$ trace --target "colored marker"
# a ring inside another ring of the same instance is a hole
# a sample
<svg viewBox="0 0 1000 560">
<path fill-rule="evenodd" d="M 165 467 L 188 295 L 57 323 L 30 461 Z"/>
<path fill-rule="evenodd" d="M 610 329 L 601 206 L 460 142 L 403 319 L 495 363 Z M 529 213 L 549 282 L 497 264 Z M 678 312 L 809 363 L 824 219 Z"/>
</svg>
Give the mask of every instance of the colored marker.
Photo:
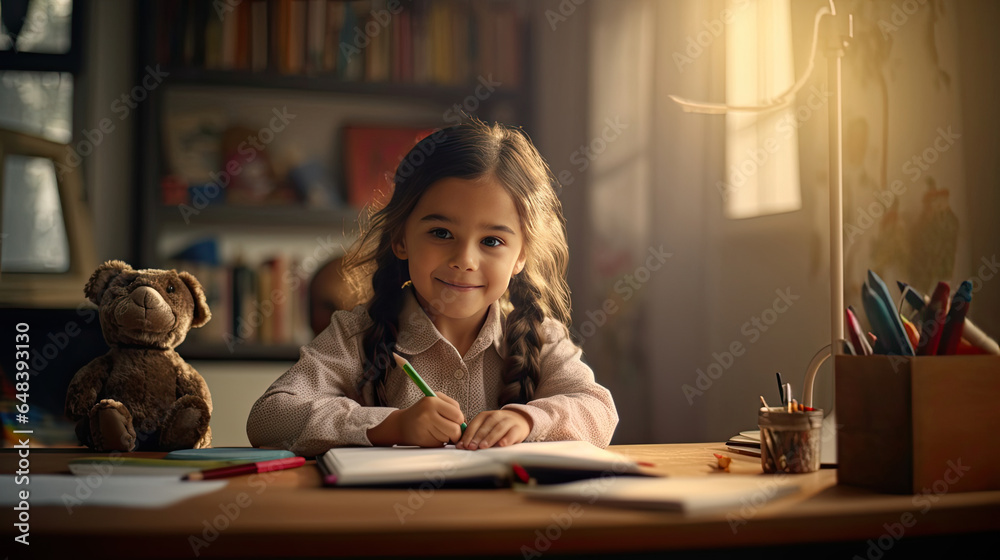
<svg viewBox="0 0 1000 560">
<path fill-rule="evenodd" d="M 937 355 L 948 355 L 955 354 L 962 334 L 965 316 L 971 301 L 972 284 L 967 280 L 960 285 L 953 298 L 942 330 L 941 339 L 939 343 Z"/>
<path fill-rule="evenodd" d="M 906 283 L 897 280 L 897 284 L 904 299 L 911 307 L 915 311 L 920 312 L 929 300 L 924 296 L 920 294 Z"/>
<path fill-rule="evenodd" d="M 436 393 L 432 390 L 420 376 L 406 359 L 393 352 L 394 358 L 398 366 L 402 368 L 403 370 L 419 389 L 428 397 L 436 397 Z M 462 422 L 461 427 L 463 433 L 467 427 L 466 423 Z"/>
<path fill-rule="evenodd" d="M 900 322 L 898 313 L 895 309 L 895 305 L 890 302 L 891 308 L 885 305 L 885 300 L 879 296 L 873 287 L 866 283 L 862 285 L 862 302 L 873 330 L 877 336 L 879 345 L 885 349 L 886 353 L 905 356 L 913 356 L 913 351 Z"/>
<path fill-rule="evenodd" d="M 882 344 L 874 334 L 869 331 L 866 334 L 872 348 L 873 354 L 884 355 L 888 353 Z"/>
<path fill-rule="evenodd" d="M 868 285 L 874 295 L 879 298 L 882 302 L 888 315 L 888 322 L 887 326 L 894 337 L 894 344 L 900 345 L 898 354 L 911 356 L 915 354 L 912 347 L 909 342 L 902 323 L 899 319 L 900 315 L 895 303 L 888 289 L 880 277 L 874 271 L 868 270 Z M 866 313 L 869 313 L 869 320 L 873 320 L 867 306 L 866 305 Z"/>
<path fill-rule="evenodd" d="M 905 318 L 904 316 L 900 315 L 900 319 L 903 324 L 907 338 L 913 348 L 917 348 L 919 341 L 919 331 L 914 323 Z"/>
<path fill-rule="evenodd" d="M 929 302 L 921 312 L 921 321 L 920 336 L 917 348 L 917 355 L 936 355 L 943 329 L 948 309 L 948 300 L 950 293 L 950 289 L 947 283 L 939 282 Z"/>
<path fill-rule="evenodd" d="M 183 479 L 192 481 L 203 480 L 208 480 L 236 476 L 246 474 L 260 473 L 295 468 L 301 466 L 305 463 L 305 458 L 300 456 L 270 460 L 216 468 L 204 470 L 186 475 Z"/>
<path fill-rule="evenodd" d="M 845 317 L 849 338 L 856 355 L 872 355 L 872 348 L 864 336 L 857 316 L 852 306 L 848 306 L 845 310 Z"/>
</svg>

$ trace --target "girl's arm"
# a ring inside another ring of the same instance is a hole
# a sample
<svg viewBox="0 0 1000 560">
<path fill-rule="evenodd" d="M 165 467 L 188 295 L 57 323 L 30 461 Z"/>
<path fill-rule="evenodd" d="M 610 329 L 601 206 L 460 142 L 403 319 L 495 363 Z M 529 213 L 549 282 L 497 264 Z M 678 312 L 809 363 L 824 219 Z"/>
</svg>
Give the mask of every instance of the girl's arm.
<svg viewBox="0 0 1000 560">
<path fill-rule="evenodd" d="M 367 431 L 383 422 L 396 408 L 367 406 L 371 402 L 355 388 L 364 366 L 361 356 L 362 331 L 367 325 L 368 317 L 360 310 L 356 312 L 340 311 L 334 314 L 331 325 L 308 345 L 302 348 L 298 362 L 271 385 L 252 407 L 247 423 L 247 434 L 251 444 L 258 447 L 274 447 L 287 449 L 304 456 L 317 455 L 335 446 L 353 445 L 370 446 Z"/>
<path fill-rule="evenodd" d="M 593 371 L 581 360 L 582 350 L 570 339 L 568 331 L 562 324 L 548 318 L 542 325 L 544 340 L 541 356 L 541 373 L 533 400 L 524 405 L 514 404 L 506 405 L 502 409 L 512 409 L 531 417 L 532 428 L 525 441 L 580 440 L 587 441 L 603 448 L 609 444 L 618 422 L 617 411 L 609 391 L 595 382 Z"/>
</svg>

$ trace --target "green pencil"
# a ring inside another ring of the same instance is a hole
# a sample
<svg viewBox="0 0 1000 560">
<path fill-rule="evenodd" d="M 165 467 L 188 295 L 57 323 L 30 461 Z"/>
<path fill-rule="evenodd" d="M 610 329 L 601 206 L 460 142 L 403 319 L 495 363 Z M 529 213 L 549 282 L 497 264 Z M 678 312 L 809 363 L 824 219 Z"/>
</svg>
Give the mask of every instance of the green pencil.
<svg viewBox="0 0 1000 560">
<path fill-rule="evenodd" d="M 435 398 L 436 394 L 419 375 L 408 361 L 394 352 L 393 353 L 394 359 L 399 367 L 401 367 L 408 376 L 426 396 Z M 463 432 L 464 432 L 467 426 L 464 422 L 460 425 Z"/>
</svg>

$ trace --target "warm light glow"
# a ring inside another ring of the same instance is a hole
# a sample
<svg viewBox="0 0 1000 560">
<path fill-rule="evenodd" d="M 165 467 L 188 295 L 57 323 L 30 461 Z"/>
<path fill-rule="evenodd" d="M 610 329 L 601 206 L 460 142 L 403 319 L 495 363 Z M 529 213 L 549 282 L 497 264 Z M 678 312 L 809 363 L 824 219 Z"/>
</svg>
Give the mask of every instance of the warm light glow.
<svg viewBox="0 0 1000 560">
<path fill-rule="evenodd" d="M 785 107 L 774 111 L 758 112 L 730 112 L 726 113 L 726 167 L 719 190 L 723 196 L 725 215 L 730 218 L 744 218 L 800 210 L 798 146 L 797 127 L 801 124 L 796 109 L 809 96 L 802 96 Z M 726 105 L 734 106 L 768 105 L 795 83 L 792 53 L 790 0 L 728 0 L 729 7 L 739 14 L 726 28 Z"/>
</svg>

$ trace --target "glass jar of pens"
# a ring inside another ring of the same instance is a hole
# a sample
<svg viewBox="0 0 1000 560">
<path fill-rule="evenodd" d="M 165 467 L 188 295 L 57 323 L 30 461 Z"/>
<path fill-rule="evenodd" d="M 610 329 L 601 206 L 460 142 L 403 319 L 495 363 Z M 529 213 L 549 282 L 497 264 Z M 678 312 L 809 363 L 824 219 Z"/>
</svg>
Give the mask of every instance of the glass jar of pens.
<svg viewBox="0 0 1000 560">
<path fill-rule="evenodd" d="M 763 396 L 759 397 L 763 406 L 759 409 L 758 422 L 760 433 L 761 464 L 764 473 L 802 473 L 813 472 L 819 469 L 821 464 L 821 437 L 823 417 L 823 411 L 798 403 L 792 396 L 791 383 L 783 383 L 780 372 L 776 375 L 781 407 L 769 407 Z"/>
<path fill-rule="evenodd" d="M 760 432 L 761 454 L 761 464 L 764 473 L 805 473 L 817 471 L 821 463 L 821 432 L 823 417 L 823 410 L 804 406 L 791 397 L 791 386 L 782 382 L 778 373 L 778 381 L 782 407 L 769 407 L 761 396 L 762 406 L 759 411 L 758 422 Z"/>
</svg>

